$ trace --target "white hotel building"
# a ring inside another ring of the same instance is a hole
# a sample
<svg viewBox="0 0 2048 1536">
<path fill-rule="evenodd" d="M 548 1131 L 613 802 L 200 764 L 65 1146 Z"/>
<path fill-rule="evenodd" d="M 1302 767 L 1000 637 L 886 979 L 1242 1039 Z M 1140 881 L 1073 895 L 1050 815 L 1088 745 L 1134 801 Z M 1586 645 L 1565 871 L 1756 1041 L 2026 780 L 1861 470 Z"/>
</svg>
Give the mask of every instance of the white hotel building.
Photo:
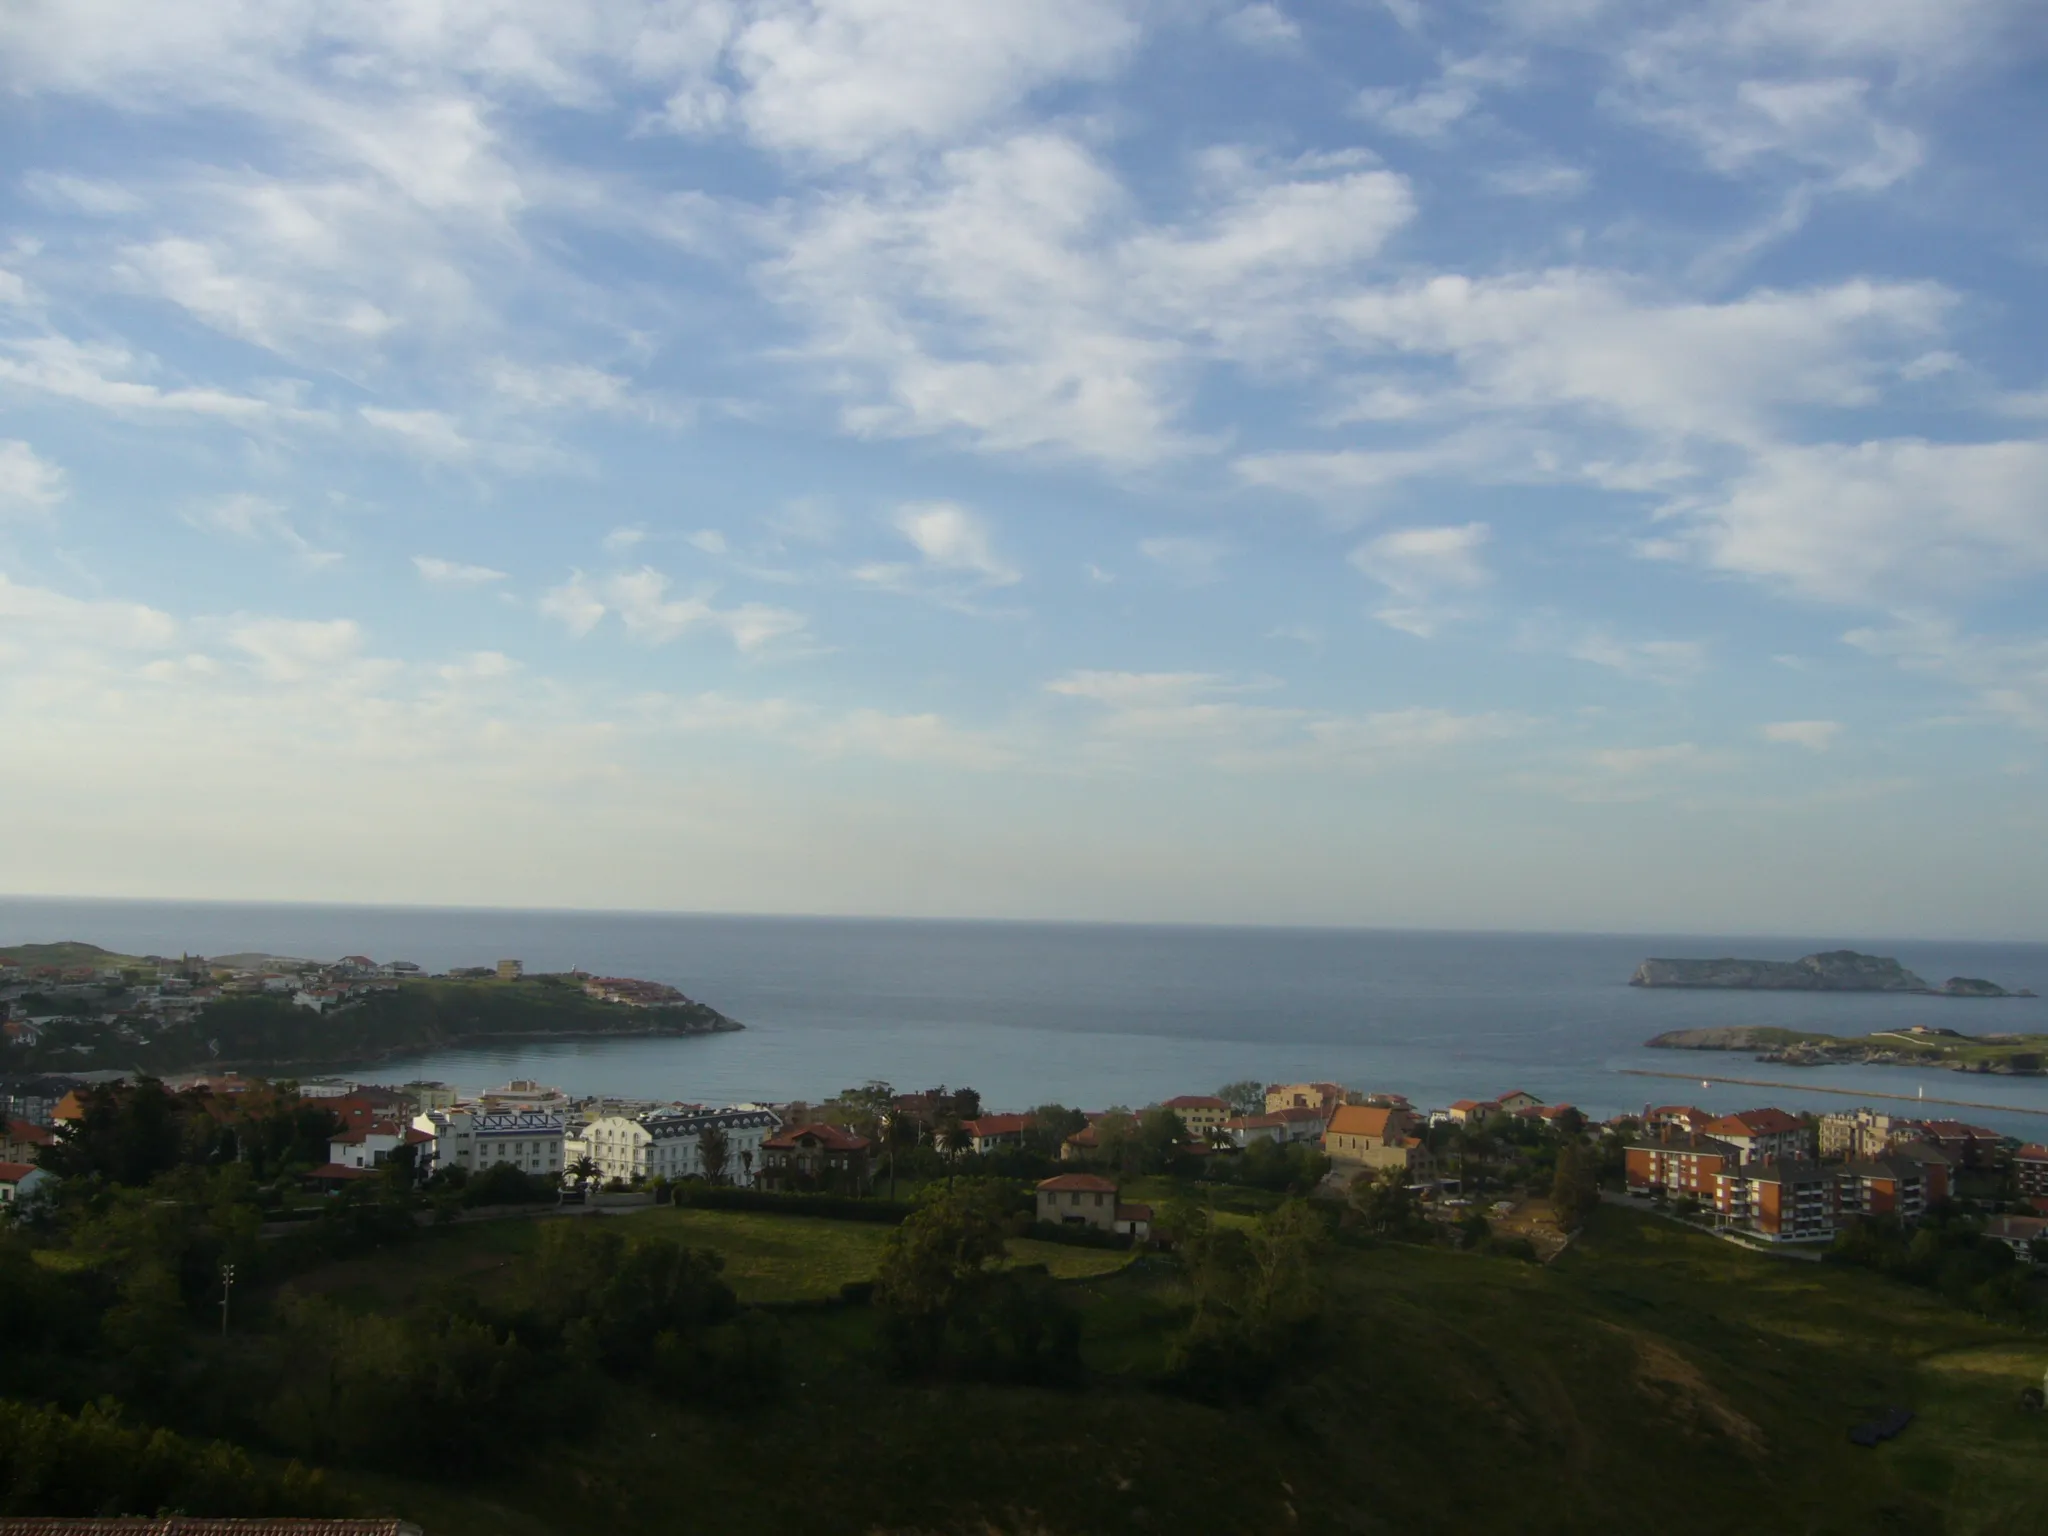
<svg viewBox="0 0 2048 1536">
<path fill-rule="evenodd" d="M 724 1131 L 728 1145 L 723 1177 L 735 1186 L 751 1186 L 762 1165 L 761 1143 L 780 1129 L 780 1116 L 760 1106 L 742 1106 L 710 1111 L 664 1111 L 634 1117 L 610 1116 L 590 1121 L 571 1157 L 587 1155 L 596 1163 L 601 1180 L 679 1179 L 703 1176 L 699 1137 L 712 1126 Z"/>
<path fill-rule="evenodd" d="M 561 1116 L 530 1110 L 505 1111 L 461 1108 L 426 1112 L 414 1118 L 413 1127 L 434 1137 L 426 1170 L 455 1166 L 476 1173 L 498 1163 L 509 1163 L 528 1174 L 540 1177 L 561 1173 L 565 1165 L 565 1123 Z"/>
</svg>

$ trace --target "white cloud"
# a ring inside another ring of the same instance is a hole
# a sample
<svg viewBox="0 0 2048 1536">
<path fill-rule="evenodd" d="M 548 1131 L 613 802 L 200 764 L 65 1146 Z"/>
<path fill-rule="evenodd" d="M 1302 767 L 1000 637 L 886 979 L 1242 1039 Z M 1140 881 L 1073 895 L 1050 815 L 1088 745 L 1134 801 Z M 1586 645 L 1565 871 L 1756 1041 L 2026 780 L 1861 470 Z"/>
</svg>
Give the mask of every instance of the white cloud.
<svg viewBox="0 0 2048 1536">
<path fill-rule="evenodd" d="M 147 206 L 146 201 L 129 188 L 113 182 L 61 173 L 34 171 L 23 178 L 23 188 L 39 201 L 62 206 L 95 217 L 120 217 L 139 212 Z"/>
<path fill-rule="evenodd" d="M 577 570 L 565 582 L 544 594 L 539 605 L 541 613 L 560 622 L 577 638 L 589 634 L 608 614 L 615 615 L 627 634 L 650 645 L 662 645 L 699 630 L 723 633 L 743 655 L 785 654 L 808 649 L 808 620 L 798 612 L 753 602 L 722 609 L 706 596 L 671 597 L 671 578 L 649 565 L 636 570 L 594 579 Z"/>
<path fill-rule="evenodd" d="M 645 529 L 635 526 L 623 526 L 612 529 L 603 537 L 600 547 L 606 554 L 622 554 L 642 544 L 647 536 Z"/>
<path fill-rule="evenodd" d="M 1300 26 L 1278 6 L 1270 3 L 1257 3 L 1244 6 L 1227 14 L 1219 24 L 1222 34 L 1241 45 L 1260 50 L 1289 50 L 1301 41 Z"/>
<path fill-rule="evenodd" d="M 1363 574 L 1387 588 L 1390 601 L 1374 615 L 1387 625 L 1426 638 L 1465 613 L 1458 599 L 1485 585 L 1490 576 L 1479 554 L 1492 535 L 1487 524 L 1476 522 L 1459 525 L 1402 528 L 1383 534 L 1354 549 L 1348 559 Z"/>
<path fill-rule="evenodd" d="M 1905 670 L 1941 680 L 1966 690 L 1980 715 L 2048 738 L 2048 638 L 2040 635 L 2002 636 L 1969 633 L 1944 619 L 1922 617 L 1903 621 L 1886 628 L 1861 628 L 1844 635 L 1845 642 L 1868 654 L 1893 660 Z"/>
<path fill-rule="evenodd" d="M 276 681 L 294 681 L 330 674 L 356 659 L 363 643 L 360 627 L 352 620 L 317 621 L 264 618 L 237 625 L 228 632 L 229 641 L 252 658 L 263 675 Z"/>
<path fill-rule="evenodd" d="M 1687 742 L 1649 747 L 1600 749 L 1589 754 L 1590 762 L 1601 769 L 1618 776 L 1636 776 L 1668 768 L 1693 765 L 1701 760 L 1702 754 L 1696 744 Z"/>
<path fill-rule="evenodd" d="M 1493 55 L 1479 55 L 1449 62 L 1435 81 L 1419 88 L 1374 88 L 1360 91 L 1353 104 L 1358 114 L 1398 135 L 1428 141 L 1440 140 L 1477 108 L 1487 90 L 1516 82 L 1524 72 L 1519 60 Z"/>
<path fill-rule="evenodd" d="M 29 444 L 17 439 L 0 439 L 0 518 L 16 515 L 48 515 L 67 495 L 66 475 L 61 466 L 39 456 Z"/>
<path fill-rule="evenodd" d="M 171 615 L 144 605 L 115 601 L 78 599 L 51 590 L 19 584 L 0 573 L 0 660 L 34 666 L 39 658 L 48 661 L 50 648 L 84 646 L 122 651 L 154 651 L 168 648 L 180 638 L 180 626 Z"/>
<path fill-rule="evenodd" d="M 1122 0 L 1036 0 L 1030 4 L 936 4 L 914 0 L 767 0 L 733 39 L 729 59 L 743 83 L 734 112 L 753 140 L 773 149 L 831 163 L 854 162 L 901 146 L 958 141 L 972 127 L 1007 111 L 1036 88 L 1064 78 L 1097 78 L 1114 69 L 1136 42 L 1135 7 Z M 688 98 L 691 115 L 717 117 L 699 87 Z"/>
<path fill-rule="evenodd" d="M 1688 529 L 1684 545 L 1714 567 L 1767 580 L 1808 596 L 1841 603 L 1913 602 L 1965 596 L 2048 569 L 2048 443 L 2033 441 L 1958 443 L 1894 440 L 1848 445 L 1783 446 L 1765 449 L 1725 491 L 1683 503 L 1671 513 Z"/>
<path fill-rule="evenodd" d="M 729 543 L 722 531 L 707 528 L 695 531 L 685 536 L 686 542 L 704 553 L 716 556 L 727 554 L 729 550 Z"/>
<path fill-rule="evenodd" d="M 506 579 L 505 572 L 481 565 L 465 564 L 435 557 L 415 555 L 412 562 L 423 579 L 434 585 L 460 588 L 483 586 Z"/>
<path fill-rule="evenodd" d="M 1561 198 L 1577 196 L 1590 186 L 1591 176 L 1584 168 L 1552 161 L 1534 161 L 1521 164 L 1496 168 L 1486 173 L 1485 182 L 1495 190 L 1514 196 L 1532 198 Z"/>
<path fill-rule="evenodd" d="M 450 414 L 434 409 L 399 410 L 366 406 L 359 409 L 361 417 L 373 427 L 396 438 L 408 449 L 427 459 L 449 462 L 465 461 L 475 453 L 477 444 L 464 434 Z"/>
<path fill-rule="evenodd" d="M 995 534 L 986 517 L 955 502 L 904 502 L 888 520 L 924 561 L 924 573 L 942 578 L 965 578 L 977 586 L 1015 586 L 1025 578 L 1021 570 L 995 552 Z M 904 572 L 896 565 L 867 565 L 861 568 L 872 573 L 894 573 L 890 581 L 873 574 L 865 580 L 878 580 L 886 587 Z"/>
<path fill-rule="evenodd" d="M 1573 659 L 1599 666 L 1633 679 L 1671 685 L 1688 681 L 1700 674 L 1706 666 L 1707 650 L 1703 643 L 1690 640 L 1624 640 L 1604 631 L 1595 630 L 1582 634 L 1565 645 L 1565 654 Z"/>
<path fill-rule="evenodd" d="M 125 375 L 155 370 L 153 363 L 116 346 L 82 344 L 60 336 L 39 336 L 0 342 L 0 385 L 71 400 L 122 415 L 174 414 L 216 418 L 247 426 L 283 421 L 318 421 L 320 416 L 286 401 L 274 401 L 205 386 L 175 386 L 167 388 Z"/>
<path fill-rule="evenodd" d="M 1174 581 L 1191 586 L 1211 583 L 1219 579 L 1221 563 L 1227 552 L 1227 547 L 1217 539 L 1185 536 L 1160 536 L 1142 540 L 1138 546 L 1141 554 L 1160 568 Z"/>
<path fill-rule="evenodd" d="M 1823 752 L 1831 748 L 1840 735 L 1843 728 L 1840 722 L 1829 720 L 1799 720 L 1769 723 L 1760 728 L 1764 740 L 1774 743 L 1798 746 L 1814 752 Z"/>
<path fill-rule="evenodd" d="M 189 512 L 186 519 L 193 527 L 245 542 L 279 544 L 290 550 L 303 563 L 316 569 L 336 563 L 343 558 L 339 552 L 319 549 L 296 528 L 284 507 L 269 498 L 243 493 L 210 502 Z"/>
</svg>

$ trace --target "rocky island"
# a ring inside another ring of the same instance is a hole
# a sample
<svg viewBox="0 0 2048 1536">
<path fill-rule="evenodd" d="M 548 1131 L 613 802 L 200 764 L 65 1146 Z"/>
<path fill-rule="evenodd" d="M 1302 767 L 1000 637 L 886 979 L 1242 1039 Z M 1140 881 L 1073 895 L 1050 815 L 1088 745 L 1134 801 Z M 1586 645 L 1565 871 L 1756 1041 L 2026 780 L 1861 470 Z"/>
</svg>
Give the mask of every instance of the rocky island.
<svg viewBox="0 0 2048 1536">
<path fill-rule="evenodd" d="M 1798 1067 L 1841 1064 L 1898 1065 L 2000 1075 L 2042 1075 L 2048 1068 L 2048 1036 L 2015 1034 L 1971 1036 L 1949 1028 L 1915 1025 L 1852 1037 L 1766 1026 L 1736 1026 L 1667 1031 L 1646 1042 L 1647 1047 L 1663 1049 L 1754 1052 L 1757 1061 Z"/>
<path fill-rule="evenodd" d="M 1650 958 L 1642 962 L 1630 979 L 1630 986 L 1657 988 L 1724 989 L 1905 993 L 1919 995 L 1977 998 L 1998 998 L 2033 995 L 2023 990 L 2014 994 L 1992 982 L 1978 978 L 1953 977 L 1938 987 L 1933 987 L 1894 958 L 1869 955 L 1847 949 L 1807 955 L 1793 962 L 1729 958 L 1705 959 Z"/>
</svg>

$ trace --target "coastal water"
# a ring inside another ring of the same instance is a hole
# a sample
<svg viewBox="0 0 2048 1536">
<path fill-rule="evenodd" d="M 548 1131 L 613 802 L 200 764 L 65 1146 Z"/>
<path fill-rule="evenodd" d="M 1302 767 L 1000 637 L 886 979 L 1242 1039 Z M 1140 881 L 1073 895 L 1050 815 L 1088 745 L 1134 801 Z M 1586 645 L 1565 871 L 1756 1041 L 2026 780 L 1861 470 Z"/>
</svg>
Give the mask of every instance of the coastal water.
<svg viewBox="0 0 2048 1536">
<path fill-rule="evenodd" d="M 2048 945 L 1970 944 L 1850 935 L 1807 938 L 1564 935 L 944 922 L 0 898 L 0 943 L 78 938 L 122 952 L 218 954 L 251 950 L 324 959 L 356 952 L 440 969 L 518 956 L 530 970 L 580 969 L 668 982 L 748 1025 L 744 1032 L 699 1038 L 554 1041 L 447 1052 L 378 1065 L 375 1078 L 436 1077 L 470 1089 L 532 1076 L 577 1092 L 714 1101 L 813 1098 L 876 1077 L 907 1087 L 974 1085 L 993 1108 L 1057 1101 L 1090 1108 L 1211 1090 L 1228 1080 L 1325 1080 L 1404 1093 L 1423 1106 L 1520 1089 L 1600 1115 L 1675 1100 L 1723 1111 L 1764 1103 L 1827 1110 L 1859 1102 L 1821 1089 L 1952 1098 L 2010 1107 L 1939 1112 L 2048 1140 L 2048 1081 L 1883 1067 L 1785 1068 L 1737 1054 L 1646 1051 L 1641 1043 L 1662 1030 L 1755 1023 L 1854 1034 L 1921 1023 L 1981 1032 L 2048 1032 L 2048 1000 L 1977 1001 L 1861 994 L 1725 993 L 1630 989 L 1626 979 L 1645 955 L 1785 958 L 1841 946 L 1894 956 L 1932 982 L 1963 974 L 2048 993 Z M 1700 1084 L 1697 1073 L 1793 1083 L 1793 1089 Z M 1624 1068 L 1681 1075 L 1671 1079 L 1630 1075 Z"/>
</svg>

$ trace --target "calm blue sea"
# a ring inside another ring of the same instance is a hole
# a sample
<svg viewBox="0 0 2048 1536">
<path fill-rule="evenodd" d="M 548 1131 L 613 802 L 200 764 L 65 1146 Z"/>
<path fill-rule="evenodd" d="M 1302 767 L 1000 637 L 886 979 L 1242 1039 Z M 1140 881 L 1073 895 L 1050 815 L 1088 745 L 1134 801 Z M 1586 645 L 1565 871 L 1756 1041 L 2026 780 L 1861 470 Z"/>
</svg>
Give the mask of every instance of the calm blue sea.
<svg viewBox="0 0 2048 1536">
<path fill-rule="evenodd" d="M 1425 1106 L 1520 1089 L 1600 1114 L 1677 1100 L 1725 1111 L 1768 1102 L 1791 1108 L 1838 1108 L 1857 1101 L 1812 1091 L 1731 1087 L 1625 1075 L 1624 1068 L 1775 1079 L 1833 1088 L 1951 1097 L 2048 1112 L 2048 1079 L 2005 1079 L 1877 1067 L 1798 1070 L 1757 1065 L 1748 1056 L 1644 1051 L 1640 1042 L 1669 1028 L 1768 1023 L 1848 1034 L 1921 1022 L 1984 1031 L 2048 1031 L 2048 1001 L 1954 1001 L 1909 997 L 1643 991 L 1625 983 L 1645 955 L 1787 957 L 1840 946 L 1893 955 L 1933 982 L 1961 973 L 2048 993 L 2048 945 L 1968 944 L 1850 935 L 1786 938 L 1599 936 L 909 921 L 0 898 L 0 942 L 82 939 L 124 952 L 268 952 L 326 958 L 357 952 L 441 969 L 517 956 L 531 969 L 582 969 L 666 981 L 748 1025 L 746 1032 L 699 1039 L 562 1042 L 436 1054 L 376 1068 L 378 1078 L 427 1076 L 475 1089 L 527 1075 L 579 1092 L 704 1100 L 815 1098 L 874 1077 L 907 1087 L 974 1085 L 993 1108 L 1057 1101 L 1090 1108 L 1211 1090 L 1230 1079 L 1325 1080 L 1404 1093 Z M 1953 1110 L 1947 1113 L 2036 1138 L 2048 1137 L 2048 1115 Z"/>
</svg>

